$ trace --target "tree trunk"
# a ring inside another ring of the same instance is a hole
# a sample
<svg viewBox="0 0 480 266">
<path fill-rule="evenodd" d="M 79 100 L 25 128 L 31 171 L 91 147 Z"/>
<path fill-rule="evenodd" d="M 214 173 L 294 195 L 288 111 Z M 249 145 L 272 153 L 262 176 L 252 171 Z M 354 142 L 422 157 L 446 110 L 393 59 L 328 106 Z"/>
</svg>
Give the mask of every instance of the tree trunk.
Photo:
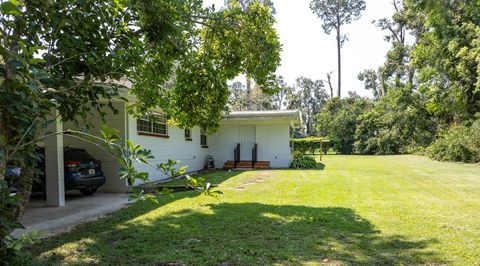
<svg viewBox="0 0 480 266">
<path fill-rule="evenodd" d="M 332 72 L 328 73 L 327 74 L 327 80 L 330 90 L 330 99 L 333 99 L 334 95 L 333 97 L 333 87 L 331 81 L 331 74 Z"/>
<path fill-rule="evenodd" d="M 338 68 L 338 86 L 337 97 L 340 98 L 341 98 L 341 44 L 340 29 L 340 25 L 338 25 L 337 28 L 337 50 Z"/>
<path fill-rule="evenodd" d="M 246 110 L 251 110 L 252 105 L 251 96 L 251 78 L 247 76 L 246 85 L 247 101 L 247 105 L 246 103 L 247 107 Z"/>
</svg>

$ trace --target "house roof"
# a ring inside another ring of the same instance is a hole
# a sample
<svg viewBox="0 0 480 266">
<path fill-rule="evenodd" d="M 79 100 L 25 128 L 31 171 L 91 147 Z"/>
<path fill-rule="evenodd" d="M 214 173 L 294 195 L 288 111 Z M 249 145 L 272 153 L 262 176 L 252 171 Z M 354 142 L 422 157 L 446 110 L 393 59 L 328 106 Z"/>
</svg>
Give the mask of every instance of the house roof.
<svg viewBox="0 0 480 266">
<path fill-rule="evenodd" d="M 301 115 L 299 110 L 269 110 L 267 111 L 235 111 L 228 114 L 223 115 L 223 120 L 287 120 L 293 123 L 294 127 L 301 124 Z"/>
</svg>

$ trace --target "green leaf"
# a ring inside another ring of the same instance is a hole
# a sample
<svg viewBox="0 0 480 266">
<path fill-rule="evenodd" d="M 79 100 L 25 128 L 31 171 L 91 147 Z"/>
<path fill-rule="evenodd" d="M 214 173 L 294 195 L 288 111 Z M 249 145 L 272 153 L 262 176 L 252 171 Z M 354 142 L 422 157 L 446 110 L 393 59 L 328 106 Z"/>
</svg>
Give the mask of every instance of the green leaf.
<svg viewBox="0 0 480 266">
<path fill-rule="evenodd" d="M 179 175 L 180 175 L 186 172 L 186 169 L 189 167 L 187 166 L 183 166 L 179 168 L 177 172 L 178 174 Z"/>
<path fill-rule="evenodd" d="M 4 2 L 0 5 L 0 9 L 3 14 L 14 15 L 20 15 L 21 13 L 20 9 L 13 3 L 11 3 L 16 1 L 7 1 L 9 2 Z"/>
<path fill-rule="evenodd" d="M 40 58 L 33 58 L 29 60 L 29 64 L 34 65 L 41 63 L 43 63 L 46 61 Z"/>
<path fill-rule="evenodd" d="M 17 6 L 23 6 L 25 5 L 23 1 L 15 0 L 10 0 L 8 1 Z"/>
<path fill-rule="evenodd" d="M 174 197 L 172 193 L 174 191 L 166 187 L 164 187 L 161 192 L 161 195 L 165 195 L 170 197 L 172 198 Z"/>
<path fill-rule="evenodd" d="M 122 1 L 117 0 L 114 0 L 114 2 L 119 9 L 123 9 L 124 7 L 121 2 Z"/>
</svg>

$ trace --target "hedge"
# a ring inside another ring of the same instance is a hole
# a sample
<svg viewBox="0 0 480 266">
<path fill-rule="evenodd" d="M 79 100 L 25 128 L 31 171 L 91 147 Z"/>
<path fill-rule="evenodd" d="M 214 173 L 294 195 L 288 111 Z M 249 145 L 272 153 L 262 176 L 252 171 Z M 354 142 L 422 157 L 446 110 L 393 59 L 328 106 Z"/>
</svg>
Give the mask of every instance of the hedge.
<svg viewBox="0 0 480 266">
<path fill-rule="evenodd" d="M 308 152 L 312 154 L 313 154 L 322 147 L 322 141 L 323 143 L 323 148 L 324 152 L 328 148 L 329 142 L 325 139 L 324 138 L 308 137 L 310 138 L 292 139 L 291 140 L 293 144 L 293 149 L 294 151 L 298 151 L 304 154 Z"/>
</svg>

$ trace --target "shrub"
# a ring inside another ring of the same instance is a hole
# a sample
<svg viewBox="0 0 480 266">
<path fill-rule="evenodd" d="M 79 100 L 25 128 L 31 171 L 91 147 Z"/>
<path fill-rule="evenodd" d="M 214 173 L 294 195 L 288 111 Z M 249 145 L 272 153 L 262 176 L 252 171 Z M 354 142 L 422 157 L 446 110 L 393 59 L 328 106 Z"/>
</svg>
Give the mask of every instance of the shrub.
<svg viewBox="0 0 480 266">
<path fill-rule="evenodd" d="M 458 161 L 470 163 L 475 162 L 480 162 L 480 121 L 476 121 L 470 126 L 466 126 L 462 125 L 458 126 L 454 126 L 439 136 L 435 142 L 427 149 L 428 156 L 436 160 L 447 161 Z"/>
<path fill-rule="evenodd" d="M 307 155 L 298 151 L 297 151 L 293 153 L 293 157 L 292 161 L 290 165 L 290 168 L 303 169 L 312 169 L 317 168 L 317 164 L 316 161 L 313 156 Z"/>
</svg>

